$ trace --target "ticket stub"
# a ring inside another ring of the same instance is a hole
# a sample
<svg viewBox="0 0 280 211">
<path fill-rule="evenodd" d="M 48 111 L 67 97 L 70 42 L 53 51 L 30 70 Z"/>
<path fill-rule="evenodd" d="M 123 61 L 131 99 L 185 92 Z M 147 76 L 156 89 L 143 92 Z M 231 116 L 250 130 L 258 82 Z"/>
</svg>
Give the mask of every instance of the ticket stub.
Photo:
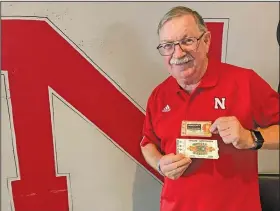
<svg viewBox="0 0 280 211">
<path fill-rule="evenodd" d="M 182 121 L 181 128 L 181 136 L 189 136 L 206 137 L 211 137 L 212 135 L 211 131 L 210 133 L 211 121 Z"/>
<path fill-rule="evenodd" d="M 218 151 L 219 151 L 217 140 L 196 139 L 177 139 L 176 142 L 176 150 L 177 154 L 183 154 L 191 158 L 195 158 L 212 159 L 218 159 L 219 155 Z"/>
</svg>

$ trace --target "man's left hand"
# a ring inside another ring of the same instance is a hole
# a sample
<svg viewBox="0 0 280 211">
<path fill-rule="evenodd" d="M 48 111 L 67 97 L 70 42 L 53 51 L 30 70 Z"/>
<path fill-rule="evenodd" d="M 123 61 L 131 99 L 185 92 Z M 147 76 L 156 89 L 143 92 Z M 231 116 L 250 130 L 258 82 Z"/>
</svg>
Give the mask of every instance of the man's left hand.
<svg viewBox="0 0 280 211">
<path fill-rule="evenodd" d="M 211 133 L 215 134 L 219 134 L 224 142 L 224 143 L 229 144 L 233 144 L 234 147 L 238 149 L 248 149 L 253 147 L 254 145 L 253 139 L 250 131 L 245 129 L 240 123 L 238 119 L 234 116 L 230 116 L 232 117 L 221 117 L 217 119 L 216 120 L 211 126 L 210 129 Z"/>
</svg>

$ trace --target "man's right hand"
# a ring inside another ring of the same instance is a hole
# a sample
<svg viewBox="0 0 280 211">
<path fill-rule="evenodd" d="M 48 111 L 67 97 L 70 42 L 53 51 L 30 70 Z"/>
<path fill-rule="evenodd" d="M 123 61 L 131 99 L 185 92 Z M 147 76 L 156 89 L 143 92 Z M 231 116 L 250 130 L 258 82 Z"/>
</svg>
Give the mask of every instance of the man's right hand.
<svg viewBox="0 0 280 211">
<path fill-rule="evenodd" d="M 159 162 L 160 168 L 161 170 L 164 175 L 165 176 L 173 180 L 178 179 L 184 172 L 189 166 L 191 163 L 191 159 L 181 154 L 177 154 L 171 153 L 172 154 L 164 155 L 160 160 L 160 164 Z"/>
</svg>

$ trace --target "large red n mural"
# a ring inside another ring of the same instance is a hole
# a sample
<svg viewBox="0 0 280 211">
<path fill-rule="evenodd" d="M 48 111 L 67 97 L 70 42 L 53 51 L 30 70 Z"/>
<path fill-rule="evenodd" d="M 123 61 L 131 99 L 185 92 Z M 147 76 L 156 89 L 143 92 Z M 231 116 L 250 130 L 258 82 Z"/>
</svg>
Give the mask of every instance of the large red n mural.
<svg viewBox="0 0 280 211">
<path fill-rule="evenodd" d="M 63 176 L 58 177 L 55 166 L 52 127 L 49 97 L 49 88 L 53 89 L 99 128 L 138 163 L 160 179 L 162 178 L 147 165 L 142 156 L 139 145 L 141 138 L 141 133 L 144 117 L 144 113 L 138 105 L 113 81 L 99 68 L 59 30 L 49 21 L 44 18 L 36 20 L 26 20 L 14 18 L 1 20 L 2 32 L 2 45 L 1 54 L 2 65 L 1 69 L 7 71 L 9 84 L 16 143 L 15 149 L 19 166 L 18 173 L 19 179 L 11 182 L 13 207 L 17 211 L 69 211 L 69 198 L 67 178 Z M 214 22 L 210 20 L 207 24 L 212 34 L 212 46 L 210 52 L 210 56 L 222 59 L 223 40 L 224 20 Z"/>
</svg>

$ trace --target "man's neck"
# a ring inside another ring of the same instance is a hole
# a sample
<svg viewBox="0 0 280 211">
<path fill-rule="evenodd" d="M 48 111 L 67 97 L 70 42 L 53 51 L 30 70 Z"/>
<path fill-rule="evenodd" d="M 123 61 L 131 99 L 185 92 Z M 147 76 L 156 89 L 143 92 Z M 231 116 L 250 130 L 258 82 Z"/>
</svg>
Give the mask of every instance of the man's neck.
<svg viewBox="0 0 280 211">
<path fill-rule="evenodd" d="M 195 90 L 198 85 L 199 85 L 200 81 L 195 84 L 185 84 L 181 85 L 182 89 L 183 89 L 189 93 L 191 93 Z"/>
</svg>

